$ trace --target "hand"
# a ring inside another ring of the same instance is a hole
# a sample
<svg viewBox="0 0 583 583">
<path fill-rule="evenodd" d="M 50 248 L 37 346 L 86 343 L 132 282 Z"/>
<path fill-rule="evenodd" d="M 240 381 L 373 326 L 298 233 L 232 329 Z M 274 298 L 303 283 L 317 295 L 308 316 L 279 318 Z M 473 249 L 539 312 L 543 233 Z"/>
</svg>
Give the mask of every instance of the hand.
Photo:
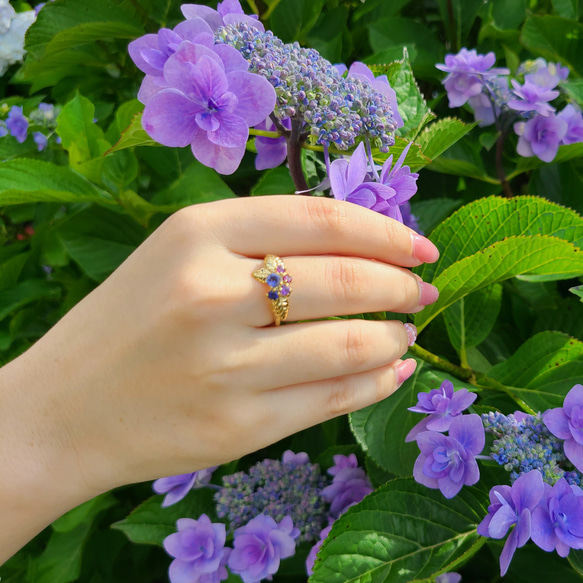
<svg viewBox="0 0 583 583">
<path fill-rule="evenodd" d="M 20 410 L 9 438 L 16 452 L 28 451 L 62 486 L 75 503 L 122 484 L 190 472 L 232 460 L 307 427 L 386 398 L 414 371 L 414 361 L 401 361 L 410 339 L 402 322 L 353 320 L 301 321 L 374 311 L 416 312 L 437 298 L 437 290 L 405 269 L 439 257 L 435 246 L 399 223 L 356 205 L 327 199 L 295 196 L 228 200 L 186 208 L 173 215 L 101 285 L 75 307 L 24 355 L 6 367 L 13 408 Z M 251 276 L 269 253 L 281 256 L 294 279 L 287 324 L 275 328 L 266 286 Z"/>
</svg>

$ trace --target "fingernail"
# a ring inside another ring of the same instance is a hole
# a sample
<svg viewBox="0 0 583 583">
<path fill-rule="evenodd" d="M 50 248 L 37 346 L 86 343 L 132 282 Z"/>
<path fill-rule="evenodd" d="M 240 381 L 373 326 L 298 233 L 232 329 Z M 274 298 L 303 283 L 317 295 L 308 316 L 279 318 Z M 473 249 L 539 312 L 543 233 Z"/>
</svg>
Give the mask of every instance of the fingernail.
<svg viewBox="0 0 583 583">
<path fill-rule="evenodd" d="M 413 256 L 423 263 L 434 263 L 439 257 L 440 253 L 436 246 L 428 239 L 418 234 L 413 233 L 411 234 L 412 240 L 412 244 Z"/>
<path fill-rule="evenodd" d="M 408 339 L 408 346 L 413 346 L 415 343 L 417 336 L 417 329 L 414 324 L 408 323 L 404 323 L 404 327 L 407 333 Z"/>
<path fill-rule="evenodd" d="M 407 359 L 399 364 L 396 369 L 396 374 L 397 388 L 399 388 L 414 372 L 416 368 L 416 361 L 413 359 Z"/>
<path fill-rule="evenodd" d="M 419 282 L 420 293 L 419 304 L 422 306 L 426 306 L 435 302 L 439 297 L 439 292 L 437 288 L 431 284 L 424 282 Z"/>
</svg>

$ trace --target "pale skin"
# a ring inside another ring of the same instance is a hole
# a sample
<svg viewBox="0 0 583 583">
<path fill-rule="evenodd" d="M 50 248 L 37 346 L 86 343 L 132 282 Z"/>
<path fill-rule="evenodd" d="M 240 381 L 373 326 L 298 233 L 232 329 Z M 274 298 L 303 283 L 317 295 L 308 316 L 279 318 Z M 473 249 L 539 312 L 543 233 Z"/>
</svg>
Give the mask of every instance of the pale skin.
<svg viewBox="0 0 583 583">
<path fill-rule="evenodd" d="M 46 526 L 74 506 L 116 486 L 190 472 L 229 461 L 261 448 L 295 432 L 387 398 L 414 371 L 414 360 L 401 360 L 409 345 L 403 323 L 355 320 L 301 321 L 384 310 L 411 314 L 437 298 L 437 291 L 406 269 L 439 258 L 435 246 L 397 222 L 353 204 L 314 197 L 278 196 L 224 201 L 185 208 L 168 219 L 107 280 L 78 304 L 28 351 L 0 370 L 0 564 Z M 294 279 L 288 321 L 275 328 L 265 285 L 251 277 L 268 252 L 280 256 Z"/>
</svg>

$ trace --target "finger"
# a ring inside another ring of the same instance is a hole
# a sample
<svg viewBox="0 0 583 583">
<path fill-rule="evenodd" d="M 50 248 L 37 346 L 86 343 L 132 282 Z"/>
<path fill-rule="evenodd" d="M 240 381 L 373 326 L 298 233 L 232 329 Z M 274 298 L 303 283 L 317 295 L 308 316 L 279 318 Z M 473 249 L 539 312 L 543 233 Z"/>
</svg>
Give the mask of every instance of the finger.
<svg viewBox="0 0 583 583">
<path fill-rule="evenodd" d="M 269 429 L 274 435 L 269 438 L 278 439 L 283 435 L 291 434 L 325 421 L 334 417 L 352 412 L 380 401 L 393 394 L 402 383 L 415 372 L 416 362 L 412 358 L 370 371 L 323 381 L 290 386 L 263 393 L 270 407 L 273 418 L 279 422 Z"/>
<path fill-rule="evenodd" d="M 263 258 L 267 253 L 281 256 L 333 254 L 372 258 L 387 263 L 410 267 L 426 262 L 435 262 L 439 256 L 437 248 L 428 240 L 397 221 L 354 204 L 321 197 L 293 196 L 262 197 L 246 200 L 225 200 L 210 204 L 204 210 L 213 226 L 213 230 L 225 246 L 234 252 L 251 257 Z"/>
<path fill-rule="evenodd" d="M 261 391 L 289 385 L 340 377 L 378 368 L 394 362 L 405 354 L 416 338 L 415 326 L 397 321 L 338 320 L 306 323 L 255 331 L 244 356 L 247 362 L 260 363 L 239 376 L 240 383 Z"/>
<path fill-rule="evenodd" d="M 419 312 L 425 306 L 437 300 L 439 295 L 437 288 L 423 281 L 406 269 L 370 260 L 337 256 L 321 256 L 317 257 L 285 257 L 286 272 L 294 278 L 290 286 L 288 322 L 380 311 L 407 313 Z M 274 320 L 271 303 L 265 296 L 269 287 L 246 274 L 262 267 L 262 263 L 249 260 L 236 265 L 238 281 L 245 281 L 244 298 L 239 306 L 239 318 L 249 326 L 266 326 L 272 324 Z"/>
</svg>

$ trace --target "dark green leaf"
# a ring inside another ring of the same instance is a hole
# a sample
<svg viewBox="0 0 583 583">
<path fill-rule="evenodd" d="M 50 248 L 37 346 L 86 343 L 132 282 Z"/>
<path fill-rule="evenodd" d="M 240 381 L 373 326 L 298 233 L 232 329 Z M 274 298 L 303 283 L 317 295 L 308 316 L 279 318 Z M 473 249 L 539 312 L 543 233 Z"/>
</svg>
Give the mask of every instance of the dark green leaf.
<svg viewBox="0 0 583 583">
<path fill-rule="evenodd" d="M 411 205 L 411 210 L 413 215 L 418 219 L 418 223 L 422 231 L 427 235 L 440 223 L 462 204 L 462 201 L 448 198 L 436 198 L 416 202 L 413 198 Z"/>
<path fill-rule="evenodd" d="M 475 126 L 472 124 L 465 124 L 461 120 L 454 118 L 442 118 L 424 129 L 422 133 L 415 140 L 420 146 L 424 155 L 433 161 L 437 158 L 467 134 Z"/>
<path fill-rule="evenodd" d="M 28 279 L 12 287 L 7 288 L 0 291 L 0 320 L 4 319 L 6 316 L 32 302 L 47 298 L 52 299 L 57 299 L 60 294 L 60 286 L 54 283 L 36 279 Z"/>
<path fill-rule="evenodd" d="M 251 195 L 256 196 L 260 195 L 283 194 L 292 194 L 295 190 L 295 186 L 288 169 L 284 167 L 277 167 L 263 173 L 256 185 L 251 189 Z"/>
<path fill-rule="evenodd" d="M 91 523 L 98 514 L 117 503 L 116 499 L 109 491 L 92 499 L 71 510 L 55 521 L 52 525 L 53 530 L 57 532 L 69 532 L 76 528 L 84 522 Z"/>
<path fill-rule="evenodd" d="M 447 501 L 439 491 L 431 490 L 414 482 L 412 478 L 393 480 L 368 496 L 360 503 L 352 507 L 336 521 L 318 556 L 310 583 L 344 583 L 348 581 L 355 583 L 403 583 L 418 579 L 431 578 L 445 569 L 452 570 L 475 554 L 487 539 L 477 536 L 476 527 L 486 513 L 487 499 L 485 493 L 473 488 L 465 488 L 453 499 Z"/>
<path fill-rule="evenodd" d="M 280 38 L 285 42 L 302 41 L 304 36 L 309 32 L 316 22 L 324 4 L 324 0 L 281 0 L 274 9 L 270 20 L 271 28 L 274 34 Z"/>
<path fill-rule="evenodd" d="M 580 106 L 583 105 L 583 79 L 575 79 L 568 82 L 562 82 L 561 87 L 565 89 L 567 92 Z"/>
<path fill-rule="evenodd" d="M 583 142 L 575 143 L 575 144 L 563 145 L 559 147 L 558 152 L 553 162 L 556 164 L 583 157 Z M 543 166 L 547 164 L 535 156 L 530 157 L 520 157 L 515 170 L 507 176 L 509 180 L 523 173 Z"/>
<path fill-rule="evenodd" d="M 569 291 L 578 296 L 581 300 L 583 303 L 583 285 L 579 285 L 581 286 L 576 286 L 569 289 Z"/>
</svg>

